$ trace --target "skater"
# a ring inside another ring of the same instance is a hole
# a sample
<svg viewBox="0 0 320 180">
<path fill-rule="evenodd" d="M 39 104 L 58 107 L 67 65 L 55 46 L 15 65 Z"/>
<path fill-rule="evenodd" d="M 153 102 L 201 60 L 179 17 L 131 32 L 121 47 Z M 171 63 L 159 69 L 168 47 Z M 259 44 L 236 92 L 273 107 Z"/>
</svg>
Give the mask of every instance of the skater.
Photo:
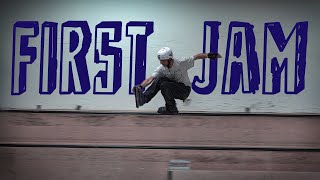
<svg viewBox="0 0 320 180">
<path fill-rule="evenodd" d="M 188 74 L 187 70 L 194 66 L 194 61 L 200 59 L 208 58 L 212 59 L 221 58 L 221 55 L 217 53 L 200 53 L 190 57 L 180 60 L 173 57 L 172 50 L 168 47 L 163 47 L 158 51 L 157 55 L 161 65 L 157 67 L 152 76 L 146 79 L 139 85 L 133 86 L 133 93 L 135 94 L 136 106 L 138 108 L 149 102 L 160 90 L 165 102 L 165 106 L 159 108 L 157 112 L 161 114 L 177 114 L 178 112 L 176 105 L 175 99 L 179 99 L 184 101 L 189 96 L 191 89 L 191 83 Z M 144 93 L 143 88 L 147 87 L 150 85 Z"/>
</svg>

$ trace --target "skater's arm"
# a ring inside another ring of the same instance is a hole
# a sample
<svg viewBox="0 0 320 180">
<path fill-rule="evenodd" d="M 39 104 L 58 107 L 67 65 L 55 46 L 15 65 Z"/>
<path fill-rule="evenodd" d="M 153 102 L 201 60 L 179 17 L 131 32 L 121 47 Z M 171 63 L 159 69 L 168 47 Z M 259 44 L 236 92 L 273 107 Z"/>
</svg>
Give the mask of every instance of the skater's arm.
<svg viewBox="0 0 320 180">
<path fill-rule="evenodd" d="M 201 53 L 197 54 L 193 56 L 194 58 L 194 60 L 203 59 L 208 58 L 212 59 L 219 58 L 223 57 L 219 54 L 217 53 Z"/>
<path fill-rule="evenodd" d="M 155 78 L 155 77 L 152 76 L 146 79 L 140 84 L 143 88 L 146 87 L 152 83 Z"/>
</svg>

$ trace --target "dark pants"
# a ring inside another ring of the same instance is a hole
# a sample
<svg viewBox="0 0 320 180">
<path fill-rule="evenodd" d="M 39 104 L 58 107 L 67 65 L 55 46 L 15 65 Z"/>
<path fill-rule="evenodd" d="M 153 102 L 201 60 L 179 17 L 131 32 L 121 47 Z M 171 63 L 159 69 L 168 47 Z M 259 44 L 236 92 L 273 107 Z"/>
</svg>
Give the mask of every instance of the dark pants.
<svg viewBox="0 0 320 180">
<path fill-rule="evenodd" d="M 160 89 L 166 103 L 165 105 L 168 111 L 177 111 L 175 99 L 185 100 L 189 95 L 191 90 L 190 86 L 186 86 L 182 83 L 176 82 L 164 77 L 160 77 L 155 79 L 151 85 L 144 93 L 145 101 L 147 103 L 160 91 Z"/>
</svg>

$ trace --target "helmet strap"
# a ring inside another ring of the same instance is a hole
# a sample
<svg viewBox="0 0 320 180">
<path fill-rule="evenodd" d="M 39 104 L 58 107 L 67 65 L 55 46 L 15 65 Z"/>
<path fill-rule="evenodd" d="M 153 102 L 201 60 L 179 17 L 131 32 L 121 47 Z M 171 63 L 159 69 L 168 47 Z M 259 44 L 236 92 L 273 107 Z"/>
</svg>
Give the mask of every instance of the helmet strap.
<svg viewBox="0 0 320 180">
<path fill-rule="evenodd" d="M 171 58 L 169 59 L 168 68 L 171 68 L 173 66 L 170 66 L 173 61 L 173 59 Z"/>
</svg>

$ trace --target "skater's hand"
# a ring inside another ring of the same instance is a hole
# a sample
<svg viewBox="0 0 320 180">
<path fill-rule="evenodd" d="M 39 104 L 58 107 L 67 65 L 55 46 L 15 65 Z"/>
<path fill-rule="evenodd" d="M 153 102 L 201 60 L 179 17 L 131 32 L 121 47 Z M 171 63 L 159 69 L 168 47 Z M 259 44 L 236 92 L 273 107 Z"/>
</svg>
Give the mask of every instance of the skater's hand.
<svg viewBox="0 0 320 180">
<path fill-rule="evenodd" d="M 211 59 L 222 58 L 222 56 L 218 53 L 208 53 L 207 56 L 209 56 L 207 57 Z"/>
<path fill-rule="evenodd" d="M 141 84 L 137 85 L 132 88 L 132 91 L 134 91 L 134 87 L 140 87 L 140 89 L 144 89 L 143 88 L 141 85 Z"/>
</svg>

